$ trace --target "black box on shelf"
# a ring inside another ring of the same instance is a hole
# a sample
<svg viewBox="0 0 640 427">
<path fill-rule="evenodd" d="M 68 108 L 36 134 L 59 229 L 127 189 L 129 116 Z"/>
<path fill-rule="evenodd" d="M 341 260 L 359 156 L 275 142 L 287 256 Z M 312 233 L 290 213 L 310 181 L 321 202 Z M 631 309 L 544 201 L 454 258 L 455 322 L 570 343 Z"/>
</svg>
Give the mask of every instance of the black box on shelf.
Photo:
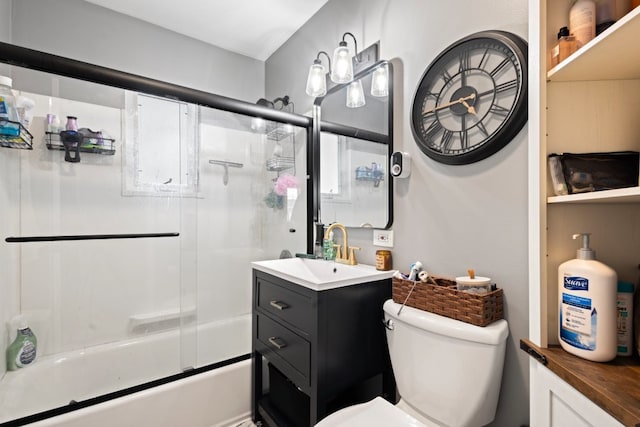
<svg viewBox="0 0 640 427">
<path fill-rule="evenodd" d="M 622 151 L 620 152 L 590 153 L 573 153 L 553 154 L 549 155 L 549 164 L 555 195 L 573 194 L 596 191 L 608 190 L 638 186 L 640 170 L 640 153 L 633 151 Z"/>
</svg>

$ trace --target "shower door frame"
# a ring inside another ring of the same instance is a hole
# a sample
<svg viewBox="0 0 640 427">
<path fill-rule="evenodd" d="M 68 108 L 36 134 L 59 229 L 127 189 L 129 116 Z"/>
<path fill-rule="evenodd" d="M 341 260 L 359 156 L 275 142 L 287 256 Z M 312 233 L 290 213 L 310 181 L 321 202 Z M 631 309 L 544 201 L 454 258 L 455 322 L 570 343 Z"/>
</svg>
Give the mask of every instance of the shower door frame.
<svg viewBox="0 0 640 427">
<path fill-rule="evenodd" d="M 313 207 L 313 177 L 315 176 L 313 154 L 313 118 L 280 110 L 276 110 L 259 105 L 142 76 L 14 45 L 0 41 L 0 63 L 122 89 L 223 111 L 285 124 L 289 124 L 306 129 L 306 200 L 307 204 L 306 227 L 306 253 L 313 253 L 314 216 L 312 211 Z M 7 422 L 1 425 L 22 425 L 42 420 L 104 402 L 234 363 L 248 359 L 252 356 L 248 353 L 231 359 L 168 376 L 85 400 L 71 405 L 51 409 Z M 174 233 L 146 235 L 116 235 L 48 236 L 29 237 L 27 241 L 43 241 L 117 239 L 147 237 L 174 237 Z M 17 238 L 11 242 L 20 243 L 27 240 Z"/>
</svg>

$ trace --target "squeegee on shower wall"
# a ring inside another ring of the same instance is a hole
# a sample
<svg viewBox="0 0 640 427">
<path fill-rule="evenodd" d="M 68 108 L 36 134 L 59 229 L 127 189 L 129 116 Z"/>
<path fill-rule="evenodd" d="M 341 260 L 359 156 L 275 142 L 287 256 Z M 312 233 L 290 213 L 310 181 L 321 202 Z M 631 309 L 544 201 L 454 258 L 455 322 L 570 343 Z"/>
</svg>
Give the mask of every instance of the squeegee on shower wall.
<svg viewBox="0 0 640 427">
<path fill-rule="evenodd" d="M 228 180 L 229 176 L 228 169 L 229 167 L 238 168 L 242 168 L 244 165 L 241 163 L 232 162 L 228 161 L 220 160 L 209 160 L 209 164 L 218 165 L 224 166 L 223 184 L 226 185 L 228 184 Z"/>
</svg>

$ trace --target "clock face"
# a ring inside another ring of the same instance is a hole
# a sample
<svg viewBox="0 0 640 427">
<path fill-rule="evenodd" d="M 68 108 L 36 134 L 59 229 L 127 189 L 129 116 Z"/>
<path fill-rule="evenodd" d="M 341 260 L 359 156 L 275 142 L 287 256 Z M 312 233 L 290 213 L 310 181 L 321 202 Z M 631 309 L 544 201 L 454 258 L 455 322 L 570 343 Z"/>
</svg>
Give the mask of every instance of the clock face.
<svg viewBox="0 0 640 427">
<path fill-rule="evenodd" d="M 527 121 L 527 43 L 514 34 L 498 31 L 486 31 L 471 35 L 456 42 L 443 51 L 427 69 L 421 79 L 413 101 L 411 120 L 413 135 L 420 149 L 428 156 L 442 163 L 456 165 L 469 164 L 486 158 L 502 148 L 517 135 Z"/>
</svg>

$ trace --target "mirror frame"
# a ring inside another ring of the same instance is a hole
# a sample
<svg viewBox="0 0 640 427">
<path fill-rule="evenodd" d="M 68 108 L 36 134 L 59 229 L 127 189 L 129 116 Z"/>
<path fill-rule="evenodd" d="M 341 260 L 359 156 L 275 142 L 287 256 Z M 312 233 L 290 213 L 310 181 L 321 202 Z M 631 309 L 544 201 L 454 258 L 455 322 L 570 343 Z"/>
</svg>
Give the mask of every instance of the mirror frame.
<svg viewBox="0 0 640 427">
<path fill-rule="evenodd" d="M 388 120 L 387 135 L 336 123 L 321 120 L 321 104 L 326 97 L 347 87 L 351 82 L 343 84 L 335 84 L 329 88 L 324 96 L 315 98 L 312 115 L 313 119 L 312 142 L 312 165 L 308 169 L 312 174 L 312 201 L 313 223 L 318 224 L 320 220 L 320 206 L 321 202 L 320 181 L 320 156 L 321 132 L 325 131 L 335 134 L 387 145 L 387 156 L 385 174 L 388 183 L 387 206 L 387 224 L 383 227 L 369 227 L 373 229 L 388 229 L 392 226 L 394 217 L 393 212 L 393 178 L 390 173 L 389 163 L 393 150 L 393 134 L 394 78 L 392 62 L 385 60 L 380 60 L 357 72 L 352 80 L 357 80 L 366 76 L 379 66 L 387 65 L 389 86 L 387 120 Z M 344 225 L 350 228 L 370 228 L 351 225 Z"/>
</svg>

